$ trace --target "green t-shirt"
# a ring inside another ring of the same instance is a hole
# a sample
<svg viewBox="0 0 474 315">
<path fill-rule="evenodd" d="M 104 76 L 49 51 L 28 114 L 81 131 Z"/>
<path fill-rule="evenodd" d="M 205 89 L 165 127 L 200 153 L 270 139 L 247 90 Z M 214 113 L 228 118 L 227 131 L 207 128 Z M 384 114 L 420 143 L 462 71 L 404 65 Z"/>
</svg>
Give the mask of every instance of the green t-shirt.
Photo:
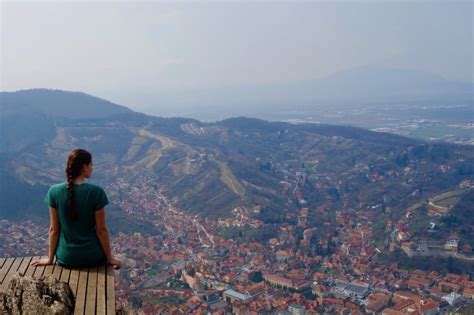
<svg viewBox="0 0 474 315">
<path fill-rule="evenodd" d="M 59 240 L 56 252 L 56 258 L 58 262 L 65 265 L 78 266 L 92 266 L 97 265 L 106 260 L 106 258 L 95 230 L 95 211 L 99 210 L 109 203 L 106 195 L 103 189 L 99 186 L 87 183 L 79 184 L 74 184 L 73 190 L 74 196 L 73 205 L 79 217 L 73 221 L 70 217 L 67 205 L 68 196 L 67 183 L 52 185 L 44 199 L 45 203 L 57 210 L 60 224 L 60 233 Z"/>
</svg>

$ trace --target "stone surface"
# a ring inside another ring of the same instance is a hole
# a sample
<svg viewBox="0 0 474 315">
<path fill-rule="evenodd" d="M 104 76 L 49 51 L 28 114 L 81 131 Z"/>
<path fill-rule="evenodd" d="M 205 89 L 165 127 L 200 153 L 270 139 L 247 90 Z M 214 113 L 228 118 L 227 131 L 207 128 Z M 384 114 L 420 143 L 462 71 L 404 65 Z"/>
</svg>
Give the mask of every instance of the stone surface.
<svg viewBox="0 0 474 315">
<path fill-rule="evenodd" d="M 10 314 L 14 315 L 21 314 L 36 315 L 51 314 L 64 315 L 73 313 L 74 303 L 73 296 L 68 284 L 62 281 L 56 280 L 52 275 L 39 279 L 35 279 L 30 277 L 26 277 L 16 274 L 11 280 L 5 293 L 0 293 L 0 314 Z"/>
</svg>

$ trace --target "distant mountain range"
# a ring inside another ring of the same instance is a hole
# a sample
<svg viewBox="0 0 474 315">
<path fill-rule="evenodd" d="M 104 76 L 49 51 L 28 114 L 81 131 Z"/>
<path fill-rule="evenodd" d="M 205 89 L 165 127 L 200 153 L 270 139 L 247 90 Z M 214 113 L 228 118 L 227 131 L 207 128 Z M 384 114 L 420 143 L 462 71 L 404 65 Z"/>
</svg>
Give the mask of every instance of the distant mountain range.
<svg viewBox="0 0 474 315">
<path fill-rule="evenodd" d="M 137 96 L 137 103 L 150 104 L 149 112 L 160 114 L 182 114 L 188 117 L 196 117 L 200 119 L 212 119 L 243 115 L 271 119 L 285 116 L 278 113 L 304 112 L 311 116 L 323 111 L 340 110 L 362 106 L 370 106 L 391 105 L 395 108 L 400 105 L 415 104 L 429 106 L 459 104 L 469 104 L 474 106 L 474 87 L 473 83 L 450 81 L 435 75 L 415 70 L 391 68 L 376 66 L 364 66 L 339 72 L 324 78 L 315 80 L 304 80 L 285 83 L 254 86 L 246 86 L 192 91 L 158 92 L 149 96 Z"/>
<path fill-rule="evenodd" d="M 232 208 L 241 206 L 250 210 L 253 216 L 267 222 L 296 222 L 297 215 L 302 207 L 325 209 L 324 220 L 319 215 L 308 218 L 309 225 L 319 226 L 334 219 L 335 212 L 342 208 L 358 210 L 367 207 L 379 208 L 381 224 L 390 216 L 396 219 L 402 216 L 406 207 L 444 191 L 452 189 L 465 180 L 474 180 L 474 147 L 425 142 L 385 133 L 378 133 L 358 128 L 317 124 L 293 124 L 240 117 L 212 123 L 205 123 L 191 119 L 154 117 L 131 111 L 126 108 L 82 93 L 61 91 L 30 90 L 1 94 L 2 131 L 1 143 L 0 217 L 14 218 L 25 217 L 44 217 L 44 210 L 38 204 L 50 184 L 65 180 L 62 176 L 65 158 L 69 150 L 76 147 L 86 148 L 92 152 L 97 166 L 94 180 L 106 187 L 119 176 L 133 177 L 140 174 L 155 175 L 156 181 L 166 186 L 168 194 L 176 199 L 178 205 L 188 211 L 211 217 L 230 217 Z M 473 226 L 467 227 L 466 238 L 474 235 Z"/>
</svg>

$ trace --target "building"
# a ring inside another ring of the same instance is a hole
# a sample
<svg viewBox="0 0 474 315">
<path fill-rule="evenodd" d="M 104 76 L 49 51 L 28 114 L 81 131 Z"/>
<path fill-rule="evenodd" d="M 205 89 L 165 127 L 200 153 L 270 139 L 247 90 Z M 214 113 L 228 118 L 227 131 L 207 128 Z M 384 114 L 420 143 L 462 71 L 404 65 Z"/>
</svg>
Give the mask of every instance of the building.
<svg viewBox="0 0 474 315">
<path fill-rule="evenodd" d="M 470 288 L 466 287 L 465 289 L 464 287 L 463 296 L 466 298 L 474 300 L 474 288 Z"/>
<path fill-rule="evenodd" d="M 438 289 L 442 291 L 443 292 L 449 293 L 452 292 L 458 292 L 461 290 L 461 286 L 459 284 L 443 281 L 442 281 L 438 283 Z"/>
<path fill-rule="evenodd" d="M 458 251 L 458 247 L 459 241 L 458 239 L 451 239 L 447 241 L 446 242 L 444 246 L 445 250 L 457 252 Z"/>
<path fill-rule="evenodd" d="M 366 297 L 369 293 L 369 288 L 370 287 L 361 285 L 343 281 L 338 281 L 333 289 L 334 293 L 338 293 L 341 294 L 346 297 L 354 297 L 358 299 L 362 299 Z"/>
<path fill-rule="evenodd" d="M 292 304 L 288 306 L 288 310 L 291 314 L 296 315 L 304 315 L 306 314 L 306 310 L 305 309 L 302 305 Z"/>
<path fill-rule="evenodd" d="M 463 296 L 454 292 L 451 292 L 451 293 L 442 297 L 442 299 L 449 303 L 451 306 L 456 305 L 462 302 L 463 300 Z"/>
<path fill-rule="evenodd" d="M 263 279 L 268 283 L 272 285 L 278 286 L 291 289 L 300 290 L 310 285 L 310 282 L 309 282 L 305 280 L 296 280 L 289 279 L 273 274 L 264 274 Z"/>
<path fill-rule="evenodd" d="M 291 258 L 292 256 L 285 250 L 278 250 L 275 255 L 276 255 L 276 260 L 279 261 L 285 261 Z"/>
<path fill-rule="evenodd" d="M 232 289 L 230 289 L 223 292 L 223 297 L 226 301 L 230 300 L 230 302 L 239 301 L 246 303 L 252 301 L 255 296 L 252 296 L 248 294 L 243 294 Z"/>
</svg>

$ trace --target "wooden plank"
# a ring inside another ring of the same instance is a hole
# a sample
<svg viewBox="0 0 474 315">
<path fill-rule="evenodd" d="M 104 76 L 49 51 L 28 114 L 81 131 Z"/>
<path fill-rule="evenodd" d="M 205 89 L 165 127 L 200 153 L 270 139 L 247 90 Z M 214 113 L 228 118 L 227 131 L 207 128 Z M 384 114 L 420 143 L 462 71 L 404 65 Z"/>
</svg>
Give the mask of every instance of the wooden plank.
<svg viewBox="0 0 474 315">
<path fill-rule="evenodd" d="M 106 292 L 107 296 L 106 303 L 106 310 L 108 315 L 115 315 L 115 287 L 114 289 L 115 281 L 115 277 L 114 270 L 112 265 L 107 265 L 106 286 Z"/>
<path fill-rule="evenodd" d="M 6 258 L 0 258 L 0 268 L 1 268 L 6 260 Z"/>
<path fill-rule="evenodd" d="M 18 272 L 23 276 L 25 275 L 26 271 L 28 268 L 33 257 L 29 256 L 31 257 L 24 257 L 23 261 L 22 262 L 17 271 Z"/>
<path fill-rule="evenodd" d="M 69 282 L 69 278 L 71 270 L 72 269 L 63 267 L 62 270 L 62 271 L 61 275 L 60 280 L 65 282 L 67 283 Z"/>
<path fill-rule="evenodd" d="M 6 261 L 0 270 L 0 283 L 3 283 L 3 281 L 10 269 L 15 260 L 15 258 L 7 258 Z"/>
<path fill-rule="evenodd" d="M 97 272 L 98 268 L 96 267 L 93 267 L 89 268 L 88 278 L 87 291 L 86 299 L 85 314 L 95 314 L 96 309 L 97 287 Z"/>
<path fill-rule="evenodd" d="M 97 301 L 96 314 L 101 315 L 105 315 L 106 313 L 106 264 L 104 263 L 103 265 L 99 266 L 98 270 L 97 289 Z"/>
<path fill-rule="evenodd" d="M 53 274 L 53 275 L 55 279 L 60 280 L 62 271 L 63 269 L 64 268 L 56 263 L 54 267 Z"/>
<path fill-rule="evenodd" d="M 34 271 L 33 277 L 38 279 L 39 278 L 43 276 L 46 266 L 42 265 L 44 266 L 37 266 L 35 272 Z M 47 256 L 44 256 L 40 257 L 40 259 L 45 258 L 47 258 Z"/>
<path fill-rule="evenodd" d="M 80 270 L 76 268 L 75 268 L 70 271 L 69 285 L 70 287 L 74 296 L 74 298 L 76 298 L 77 292 L 77 285 L 79 281 L 79 276 Z"/>
<path fill-rule="evenodd" d="M 1 291 L 5 292 L 8 285 L 10 281 L 13 277 L 21 264 L 23 260 L 23 258 L 21 257 L 16 257 L 9 270 L 3 280 L 1 285 L 0 290 Z"/>
<path fill-rule="evenodd" d="M 86 268 L 81 268 L 79 276 L 76 301 L 75 307 L 74 314 L 77 315 L 79 314 L 84 315 L 85 311 L 85 302 L 87 291 L 88 273 L 88 269 Z"/>
<path fill-rule="evenodd" d="M 25 276 L 32 277 L 35 271 L 36 267 L 31 265 L 31 263 L 25 273 Z M 32 262 L 33 261 L 37 259 L 40 259 L 40 256 L 35 256 L 32 258 Z"/>
<path fill-rule="evenodd" d="M 51 275 L 53 272 L 55 266 L 54 262 L 53 264 L 47 265 L 45 268 L 43 275 L 43 277 L 47 277 Z"/>
</svg>

